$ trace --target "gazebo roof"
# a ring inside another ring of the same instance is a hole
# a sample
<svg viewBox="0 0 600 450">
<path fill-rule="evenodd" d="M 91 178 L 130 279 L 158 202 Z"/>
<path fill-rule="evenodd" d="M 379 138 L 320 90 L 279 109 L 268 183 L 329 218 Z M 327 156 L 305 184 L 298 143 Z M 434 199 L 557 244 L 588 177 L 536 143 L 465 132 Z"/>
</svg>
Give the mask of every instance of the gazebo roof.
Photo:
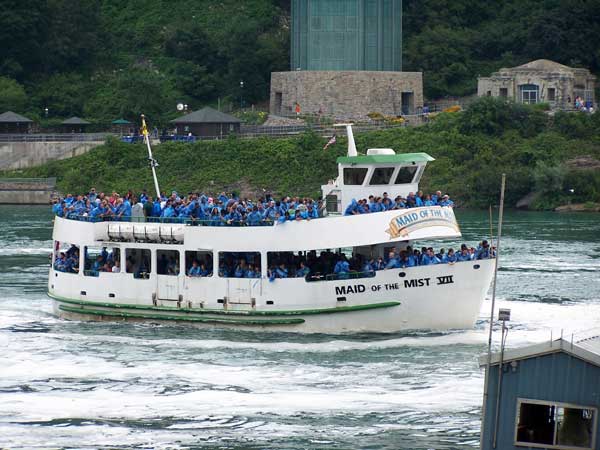
<svg viewBox="0 0 600 450">
<path fill-rule="evenodd" d="M 63 125 L 88 125 L 91 123 L 78 117 L 72 117 L 68 119 L 67 119 L 62 122 Z"/>
<path fill-rule="evenodd" d="M 132 123 L 122 118 L 120 119 L 115 120 L 111 123 L 114 125 L 128 125 Z"/>
<path fill-rule="evenodd" d="M 33 122 L 33 121 L 21 115 L 15 113 L 11 111 L 8 111 L 0 115 L 0 123 L 29 123 Z"/>
<path fill-rule="evenodd" d="M 209 107 L 205 107 L 201 109 L 171 121 L 173 123 L 182 123 L 186 124 L 195 123 L 241 123 L 241 120 L 233 116 L 221 112 Z"/>
</svg>

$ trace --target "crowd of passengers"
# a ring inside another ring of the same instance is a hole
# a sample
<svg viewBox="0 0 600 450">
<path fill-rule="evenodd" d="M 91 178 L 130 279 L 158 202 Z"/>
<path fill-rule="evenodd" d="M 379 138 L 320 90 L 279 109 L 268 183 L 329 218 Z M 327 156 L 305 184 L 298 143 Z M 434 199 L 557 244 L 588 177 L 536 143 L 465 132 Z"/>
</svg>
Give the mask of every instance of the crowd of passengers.
<svg viewBox="0 0 600 450">
<path fill-rule="evenodd" d="M 388 253 L 387 257 L 371 258 L 356 254 L 349 258 L 342 252 L 323 251 L 319 252 L 315 250 L 296 254 L 292 252 L 270 252 L 267 277 L 272 281 L 278 278 L 308 278 L 319 279 L 328 277 L 346 278 L 351 274 L 359 274 L 368 275 L 380 270 L 442 264 L 453 264 L 459 262 L 486 259 L 495 257 L 495 249 L 484 239 L 476 248 L 462 244 L 458 252 L 451 248 L 446 251 L 443 247 L 436 253 L 432 247 L 423 247 L 419 250 L 408 245 L 404 250 L 394 249 Z M 261 269 L 260 254 L 255 252 L 230 253 L 227 257 L 220 258 L 218 270 L 219 277 L 228 278 L 261 278 Z M 121 270 L 118 250 L 109 252 L 104 247 L 91 266 L 86 268 L 94 273 L 103 272 L 119 273 Z M 79 249 L 73 245 L 67 252 L 61 252 L 53 264 L 56 271 L 77 273 L 79 265 Z M 188 260 L 186 275 L 190 277 L 211 277 L 213 273 L 212 255 L 203 256 Z M 157 260 L 157 273 L 165 275 L 179 275 L 180 271 L 178 258 L 163 253 Z M 143 259 L 137 266 L 132 257 L 126 263 L 126 271 L 143 277 L 149 272 L 150 262 Z"/>
<path fill-rule="evenodd" d="M 369 258 L 359 254 L 355 254 L 350 258 L 341 252 L 322 251 L 318 253 L 314 251 L 296 255 L 290 252 L 283 252 L 275 255 L 270 262 L 268 276 L 271 281 L 278 278 L 303 277 L 308 277 L 317 279 L 330 277 L 339 278 L 347 278 L 351 274 L 368 275 L 380 270 L 442 264 L 453 264 L 457 262 L 486 259 L 495 257 L 495 249 L 485 240 L 480 242 L 477 248 L 462 244 L 459 250 L 455 252 L 453 248 L 446 250 L 442 248 L 436 253 L 432 247 L 423 247 L 419 250 L 409 246 L 404 250 L 396 250 L 390 251 L 386 258 Z"/>
<path fill-rule="evenodd" d="M 310 198 L 291 197 L 286 196 L 276 201 L 269 192 L 256 200 L 241 198 L 233 193 L 228 195 L 224 192 L 217 196 L 193 193 L 181 196 L 174 190 L 169 197 L 164 191 L 158 200 L 144 190 L 139 196 L 130 191 L 122 196 L 115 191 L 110 195 L 99 193 L 93 188 L 86 194 L 74 196 L 70 194 L 63 198 L 53 200 L 52 212 L 61 217 L 96 221 L 109 220 L 136 221 L 170 221 L 189 220 L 202 222 L 213 226 L 239 224 L 254 226 L 294 220 L 309 220 L 323 217 L 326 213 L 323 201 Z M 425 195 L 420 191 L 416 194 L 411 192 L 405 199 L 399 196 L 392 200 L 386 192 L 380 197 L 371 196 L 367 199 L 352 202 L 345 211 L 346 215 L 359 214 L 422 206 L 453 206 L 453 202 L 439 191 L 434 194 Z"/>
<path fill-rule="evenodd" d="M 399 209 L 428 206 L 444 206 L 453 207 L 454 203 L 447 194 L 443 196 L 441 191 L 438 191 L 434 194 L 428 194 L 424 195 L 422 190 L 416 193 L 410 192 L 406 198 L 399 196 L 392 199 L 385 191 L 381 197 L 377 197 L 372 195 L 365 199 L 356 200 L 352 199 L 351 203 L 345 208 L 344 215 L 352 215 L 377 212 Z"/>
</svg>

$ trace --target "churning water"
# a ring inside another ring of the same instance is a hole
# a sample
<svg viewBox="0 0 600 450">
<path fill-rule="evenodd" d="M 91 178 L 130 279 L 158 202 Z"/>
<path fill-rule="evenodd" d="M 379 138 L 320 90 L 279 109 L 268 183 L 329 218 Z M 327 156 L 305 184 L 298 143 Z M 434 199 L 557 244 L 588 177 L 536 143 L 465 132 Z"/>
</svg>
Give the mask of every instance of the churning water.
<svg viewBox="0 0 600 450">
<path fill-rule="evenodd" d="M 485 301 L 475 330 L 388 335 L 320 336 L 190 329 L 174 326 L 66 322 L 53 317 L 46 293 L 48 254 L 51 250 L 51 217 L 46 207 L 0 207 L 0 448 L 97 448 L 352 449 L 441 449 L 474 448 L 478 446 L 483 376 L 476 359 L 486 348 L 490 301 Z M 551 329 L 555 337 L 600 325 L 600 225 L 597 214 L 508 213 L 506 219 L 498 290 L 499 306 L 513 309 L 508 342 L 509 347 L 549 339 Z M 490 234 L 486 212 L 457 211 L 466 242 L 474 243 Z"/>
</svg>

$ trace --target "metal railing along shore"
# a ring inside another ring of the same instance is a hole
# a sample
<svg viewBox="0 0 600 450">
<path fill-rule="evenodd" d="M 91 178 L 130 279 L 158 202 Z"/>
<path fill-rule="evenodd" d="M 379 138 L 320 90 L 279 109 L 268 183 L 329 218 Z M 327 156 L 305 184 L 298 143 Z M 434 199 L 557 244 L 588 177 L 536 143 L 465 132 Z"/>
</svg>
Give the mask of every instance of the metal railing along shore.
<svg viewBox="0 0 600 450">
<path fill-rule="evenodd" d="M 66 133 L 46 134 L 27 133 L 23 134 L 0 134 L 0 142 L 10 143 L 23 142 L 104 142 L 108 136 L 118 136 L 112 133 Z"/>
</svg>

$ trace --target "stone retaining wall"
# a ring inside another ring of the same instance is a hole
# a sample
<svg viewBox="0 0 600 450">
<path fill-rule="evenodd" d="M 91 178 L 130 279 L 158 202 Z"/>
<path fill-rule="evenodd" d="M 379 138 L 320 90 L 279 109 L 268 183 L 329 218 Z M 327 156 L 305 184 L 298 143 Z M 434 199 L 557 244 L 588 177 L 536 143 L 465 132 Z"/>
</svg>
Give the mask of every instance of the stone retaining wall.
<svg viewBox="0 0 600 450">
<path fill-rule="evenodd" d="M 0 170 L 23 169 L 40 165 L 52 160 L 57 160 L 69 158 L 83 154 L 96 147 L 103 144 L 103 142 L 17 142 L 13 143 L 0 143 Z"/>
<path fill-rule="evenodd" d="M 391 116 L 398 116 L 402 114 L 415 114 L 423 105 L 422 72 L 361 71 L 297 71 L 293 72 L 273 72 L 271 76 L 270 113 L 287 115 L 295 112 L 296 104 L 300 105 L 300 114 L 322 114 L 338 118 L 363 119 L 370 113 L 378 113 Z"/>
</svg>

